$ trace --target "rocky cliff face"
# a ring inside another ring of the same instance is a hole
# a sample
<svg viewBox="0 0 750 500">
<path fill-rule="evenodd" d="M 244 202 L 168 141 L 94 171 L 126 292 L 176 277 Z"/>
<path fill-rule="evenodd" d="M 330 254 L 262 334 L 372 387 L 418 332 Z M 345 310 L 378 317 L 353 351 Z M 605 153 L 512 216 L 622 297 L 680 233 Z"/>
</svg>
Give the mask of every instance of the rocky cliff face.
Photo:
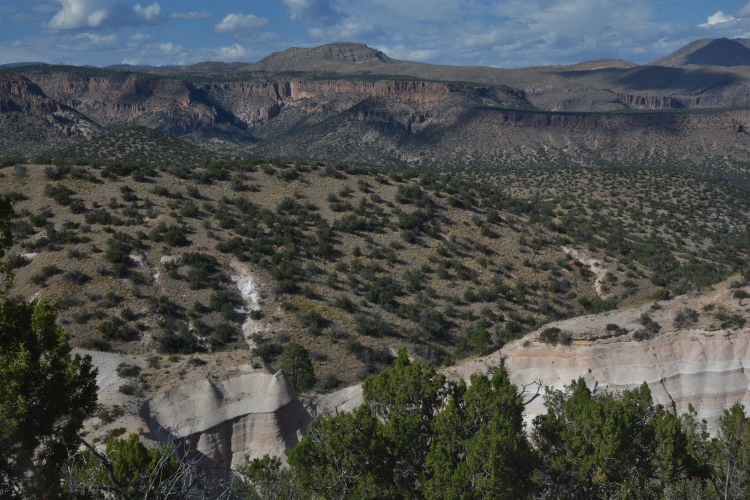
<svg viewBox="0 0 750 500">
<path fill-rule="evenodd" d="M 109 78 L 99 77 L 84 77 L 62 73 L 29 74 L 30 80 L 61 103 L 89 116 L 102 125 L 137 124 L 153 127 L 172 135 L 182 135 L 223 124 L 241 128 L 261 126 L 281 113 L 283 107 L 300 101 L 306 103 L 305 110 L 319 112 L 326 110 L 343 111 L 354 105 L 371 98 L 414 106 L 438 105 L 451 94 L 459 91 L 458 87 L 444 83 L 413 81 L 381 81 L 369 82 L 350 80 L 312 81 L 298 80 L 227 82 L 198 84 L 176 79 L 158 79 L 137 75 L 117 75 Z M 357 119 L 379 121 L 388 120 L 410 129 L 412 124 L 424 122 L 427 115 L 413 110 L 408 118 L 403 118 L 401 113 L 387 115 L 359 113 Z M 503 89 L 509 99 L 523 100 L 523 94 Z"/>
<path fill-rule="evenodd" d="M 575 88 L 544 82 L 526 85 L 524 91 L 498 85 L 477 86 L 415 80 L 287 79 L 270 76 L 242 81 L 197 83 L 175 77 L 159 78 L 147 74 L 115 73 L 109 76 L 85 76 L 60 71 L 0 77 L 0 110 L 7 119 L 20 111 L 43 118 L 47 131 L 27 134 L 18 120 L 6 119 L 0 125 L 8 137 L 16 133 L 9 145 L 24 153 L 23 135 L 47 138 L 53 132 L 59 141 L 90 137 L 100 126 L 108 128 L 134 124 L 149 127 L 176 136 L 187 136 L 205 146 L 224 153 L 229 147 L 234 153 L 385 165 L 404 162 L 426 166 L 454 166 L 469 162 L 487 167 L 507 166 L 519 162 L 545 164 L 552 162 L 584 163 L 647 161 L 701 164 L 726 157 L 736 162 L 750 162 L 750 114 L 745 110 L 707 110 L 695 113 L 686 108 L 709 105 L 717 99 L 716 88 L 666 96 L 658 93 L 601 91 L 593 97 Z M 605 112 L 583 113 L 566 111 L 579 108 L 587 102 L 597 109 L 638 109 L 649 112 L 617 113 Z M 538 112 L 527 99 L 531 100 L 557 112 Z M 750 104 L 749 95 L 734 97 L 738 104 Z M 48 140 L 34 139 L 37 148 Z"/>
<path fill-rule="evenodd" d="M 20 75 L 12 75 L 0 80 L 0 98 L 5 94 L 5 99 L 0 99 L 0 113 L 9 113 L 16 112 L 40 118 L 60 134 L 66 137 L 79 138 L 91 138 L 96 130 L 84 117 L 69 107 L 47 96 L 41 88 L 24 76 Z"/>
<path fill-rule="evenodd" d="M 199 89 L 184 80 L 156 79 L 138 75 L 118 75 L 111 77 L 84 77 L 62 73 L 29 74 L 32 80 L 57 100 L 86 115 L 103 126 L 134 124 L 149 126 L 171 135 L 183 135 L 199 129 L 215 126 L 226 119 L 216 107 L 211 105 Z"/>
</svg>

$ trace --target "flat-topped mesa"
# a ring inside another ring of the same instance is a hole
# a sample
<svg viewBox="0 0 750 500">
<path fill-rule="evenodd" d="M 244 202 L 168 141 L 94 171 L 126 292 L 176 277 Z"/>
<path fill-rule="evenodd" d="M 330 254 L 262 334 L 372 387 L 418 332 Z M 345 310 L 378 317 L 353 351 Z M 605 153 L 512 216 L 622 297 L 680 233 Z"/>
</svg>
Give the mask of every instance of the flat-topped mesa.
<svg viewBox="0 0 750 500">
<path fill-rule="evenodd" d="M 384 53 L 360 43 L 334 43 L 312 48 L 293 47 L 280 52 L 275 52 L 258 62 L 256 66 L 261 67 L 282 64 L 286 65 L 309 61 L 324 60 L 354 64 L 375 63 L 390 63 L 391 59 Z"/>
</svg>

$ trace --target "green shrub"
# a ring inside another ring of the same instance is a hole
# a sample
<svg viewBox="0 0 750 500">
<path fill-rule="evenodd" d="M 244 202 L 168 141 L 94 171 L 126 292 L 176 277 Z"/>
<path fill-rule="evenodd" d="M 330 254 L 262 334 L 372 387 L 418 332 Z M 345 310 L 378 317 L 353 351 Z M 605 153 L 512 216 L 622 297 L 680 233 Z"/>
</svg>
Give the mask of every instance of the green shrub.
<svg viewBox="0 0 750 500">
<path fill-rule="evenodd" d="M 142 370 L 139 366 L 126 363 L 120 363 L 116 370 L 117 375 L 122 378 L 132 378 L 138 376 Z"/>
<path fill-rule="evenodd" d="M 133 395 L 135 394 L 137 390 L 137 386 L 133 384 L 129 383 L 127 383 L 119 386 L 118 391 L 123 394 L 128 396 Z"/>
<path fill-rule="evenodd" d="M 234 341 L 237 335 L 237 328 L 230 324 L 223 321 L 214 327 L 211 336 L 209 340 L 212 345 L 219 346 Z"/>
<path fill-rule="evenodd" d="M 542 342 L 548 343 L 555 344 L 559 341 L 562 330 L 556 327 L 545 328 L 540 334 L 539 337 Z"/>
<path fill-rule="evenodd" d="M 84 339 L 80 344 L 80 348 L 87 349 L 96 351 L 107 352 L 111 352 L 112 348 L 109 343 L 101 339 Z"/>
<path fill-rule="evenodd" d="M 159 351 L 168 354 L 181 354 L 188 355 L 197 351 L 196 339 L 190 332 L 185 325 L 180 325 L 179 330 L 167 329 L 155 338 Z"/>
<path fill-rule="evenodd" d="M 656 301 L 663 300 L 668 300 L 670 297 L 670 290 L 665 288 L 661 288 L 654 293 L 651 298 Z"/>
<path fill-rule="evenodd" d="M 115 317 L 103 322 L 98 326 L 98 330 L 106 340 L 131 341 L 138 338 L 138 332 L 130 325 Z"/>
<path fill-rule="evenodd" d="M 278 355 L 282 352 L 282 348 L 279 344 L 272 342 L 267 343 L 262 343 L 253 348 L 253 353 L 258 356 L 259 356 L 265 361 L 270 363 L 275 360 Z"/>
</svg>

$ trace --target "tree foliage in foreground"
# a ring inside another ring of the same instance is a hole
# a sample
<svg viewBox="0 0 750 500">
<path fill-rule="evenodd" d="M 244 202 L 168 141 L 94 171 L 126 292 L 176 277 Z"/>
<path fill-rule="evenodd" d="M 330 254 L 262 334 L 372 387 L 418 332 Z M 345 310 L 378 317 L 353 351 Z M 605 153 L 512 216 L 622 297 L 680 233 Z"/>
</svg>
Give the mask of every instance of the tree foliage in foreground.
<svg viewBox="0 0 750 500">
<path fill-rule="evenodd" d="M 24 498 L 56 495 L 60 493 L 60 467 L 70 450 L 78 446 L 80 430 L 85 419 L 93 413 L 97 401 L 96 369 L 92 367 L 90 357 L 72 356 L 67 333 L 56 325 L 56 311 L 54 306 L 43 300 L 28 302 L 13 302 L 7 296 L 7 290 L 13 279 L 6 262 L 0 262 L 0 392 L 0 498 Z M 0 258 L 11 242 L 10 219 L 13 213 L 10 203 L 0 195 Z"/>
<path fill-rule="evenodd" d="M 654 499 L 750 498 L 750 421 L 739 404 L 724 412 L 717 437 L 710 439 L 704 423 L 696 422 L 694 411 L 679 417 L 654 403 L 647 384 L 621 393 L 592 393 L 581 378 L 562 391 L 549 391 L 545 397 L 547 413 L 536 418 L 530 433 L 525 430 L 522 417 L 524 407 L 521 396 L 502 368 L 491 378 L 473 374 L 470 386 L 463 382 L 450 384 L 428 364 L 411 363 L 403 349 L 393 367 L 367 380 L 363 386 L 364 404 L 354 411 L 312 422 L 305 437 L 294 449 L 287 451 L 290 469 L 276 484 L 293 485 L 300 498 L 362 498 L 493 499 L 497 498 Z"/>
</svg>

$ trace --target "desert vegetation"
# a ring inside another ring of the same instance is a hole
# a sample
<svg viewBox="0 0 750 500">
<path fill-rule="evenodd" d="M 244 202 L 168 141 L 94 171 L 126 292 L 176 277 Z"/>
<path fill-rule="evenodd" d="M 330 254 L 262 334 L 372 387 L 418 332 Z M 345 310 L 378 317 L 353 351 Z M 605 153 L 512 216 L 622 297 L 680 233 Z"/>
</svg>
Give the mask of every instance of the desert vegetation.
<svg viewBox="0 0 750 500">
<path fill-rule="evenodd" d="M 358 410 L 315 422 L 302 442 L 290 452 L 288 470 L 272 457 L 250 461 L 227 482 L 190 460 L 179 461 L 171 448 L 147 449 L 117 421 L 129 411 L 119 406 L 96 406 L 89 400 L 83 409 L 104 431 L 69 459 L 64 487 L 77 494 L 107 489 L 126 496 L 175 487 L 186 475 L 201 476 L 203 490 L 231 488 L 238 497 L 398 497 L 433 498 L 473 491 L 479 496 L 571 495 L 603 498 L 629 491 L 642 498 L 662 492 L 709 498 L 743 486 L 747 465 L 738 458 L 730 471 L 722 460 L 742 447 L 746 418 L 740 406 L 727 411 L 713 440 L 692 415 L 675 416 L 654 405 L 646 387 L 620 394 L 593 394 L 580 382 L 546 397 L 548 413 L 527 429 L 522 425 L 523 397 L 503 373 L 450 384 L 435 370 L 470 356 L 486 354 L 536 329 L 539 341 L 563 348 L 578 341 L 567 332 L 546 323 L 575 316 L 661 301 L 707 288 L 734 275 L 732 300 L 746 300 L 749 207 L 744 186 L 720 178 L 665 169 L 563 168 L 441 172 L 385 170 L 319 162 L 286 162 L 276 159 L 202 160 L 195 164 L 164 163 L 158 154 L 141 161 L 95 161 L 60 158 L 41 164 L 8 161 L 0 172 L 1 192 L 14 206 L 7 214 L 7 268 L 16 275 L 6 303 L 20 305 L 39 300 L 69 333 L 75 347 L 141 355 L 145 366 L 124 363 L 117 367 L 120 395 L 141 399 L 166 380 L 252 348 L 251 364 L 260 359 L 283 370 L 298 392 L 327 392 L 363 380 L 366 404 Z M 685 306 L 665 322 L 644 311 L 635 330 L 608 323 L 601 336 L 645 341 L 674 328 L 688 328 L 704 316 L 729 329 L 743 328 L 745 319 L 720 304 L 708 304 L 699 311 Z M 566 421 L 590 427 L 587 441 L 564 431 Z M 105 475 L 108 465 L 129 456 L 126 475 Z M 338 468 L 344 458 L 357 473 L 342 480 Z M 569 456 L 582 453 L 598 461 L 572 464 Z M 627 449 L 610 446 L 611 439 L 641 443 Z M 449 447 L 446 433 L 461 439 Z M 612 432 L 608 418 L 623 424 Z M 624 463 L 635 472 L 623 477 Z M 476 467 L 491 462 L 492 471 Z M 148 482 L 158 470 L 160 481 Z"/>
<path fill-rule="evenodd" d="M 8 163 L 3 171 L 2 192 L 16 203 L 12 227 L 16 242 L 8 254 L 19 279 L 11 292 L 19 298 L 44 296 L 56 300 L 61 322 L 71 330 L 73 345 L 131 353 L 188 354 L 242 348 L 246 339 L 265 360 L 278 367 L 286 344 L 297 343 L 310 353 L 320 389 L 361 380 L 387 366 L 399 345 L 437 366 L 491 351 L 550 321 L 664 298 L 708 287 L 745 268 L 750 237 L 744 223 L 750 210 L 744 188 L 716 179 L 668 170 L 561 168 L 446 173 L 384 170 L 312 162 L 285 163 L 279 160 L 203 161 L 195 165 L 163 164 L 158 156 L 145 155 L 143 161 L 56 160 L 50 165 Z M 251 311 L 237 289 L 237 265 L 242 265 L 259 283 L 263 302 Z M 263 328 L 242 334 L 248 316 Z M 645 323 L 642 335 L 658 334 L 656 327 Z"/>
</svg>

